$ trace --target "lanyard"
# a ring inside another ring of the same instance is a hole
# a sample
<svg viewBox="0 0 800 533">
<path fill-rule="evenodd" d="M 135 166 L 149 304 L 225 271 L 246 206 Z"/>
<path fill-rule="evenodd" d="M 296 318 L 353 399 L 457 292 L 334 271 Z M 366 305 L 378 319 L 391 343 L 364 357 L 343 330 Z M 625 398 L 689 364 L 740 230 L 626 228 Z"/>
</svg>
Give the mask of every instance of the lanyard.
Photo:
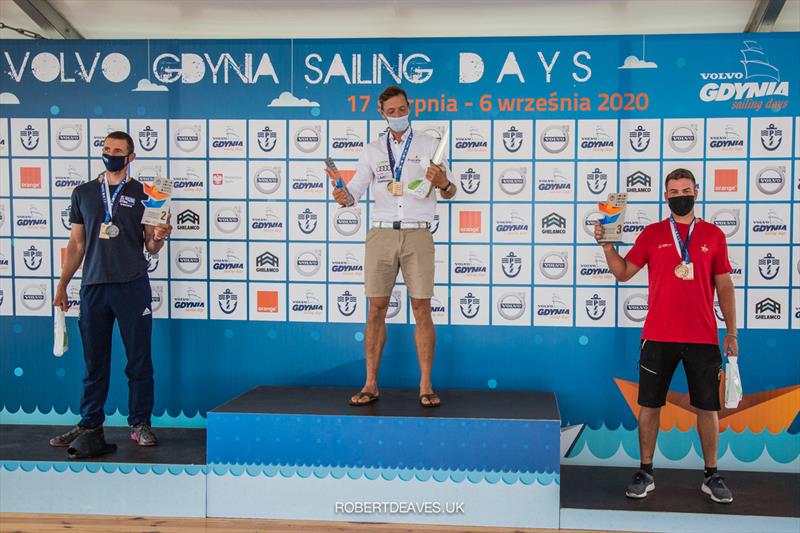
<svg viewBox="0 0 800 533">
<path fill-rule="evenodd" d="M 117 187 L 111 196 L 107 175 L 104 174 L 101 189 L 101 194 L 104 202 L 105 216 L 104 223 L 108 223 L 112 220 L 114 212 L 114 205 L 118 195 L 124 187 L 127 181 L 127 175 Z"/>
<path fill-rule="evenodd" d="M 688 248 L 697 220 L 696 218 L 692 220 L 691 224 L 690 224 L 685 243 L 682 240 L 678 231 L 676 223 L 671 215 L 670 217 L 670 222 L 673 232 L 673 237 L 676 248 L 682 260 L 686 263 L 690 263 L 690 258 Z"/>
<path fill-rule="evenodd" d="M 400 182 L 402 170 L 413 136 L 413 131 L 409 131 L 409 135 L 405 142 L 405 145 L 401 154 L 400 159 L 395 169 L 395 160 L 391 144 L 391 133 L 387 131 L 387 149 L 390 166 L 391 167 L 395 182 Z"/>
</svg>

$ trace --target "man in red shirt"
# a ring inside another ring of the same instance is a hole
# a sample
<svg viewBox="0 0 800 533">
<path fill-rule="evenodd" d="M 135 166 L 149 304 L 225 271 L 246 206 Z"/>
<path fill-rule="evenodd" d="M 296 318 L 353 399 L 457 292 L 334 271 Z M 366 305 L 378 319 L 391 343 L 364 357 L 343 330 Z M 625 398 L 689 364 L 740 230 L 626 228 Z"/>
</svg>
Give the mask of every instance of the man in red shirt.
<svg viewBox="0 0 800 533">
<path fill-rule="evenodd" d="M 669 218 L 646 227 L 626 256 L 622 257 L 611 243 L 602 243 L 608 266 L 618 281 L 629 281 L 643 266 L 648 265 L 648 312 L 641 338 L 638 403 L 641 407 L 638 419 L 641 464 L 626 492 L 630 498 L 645 498 L 655 487 L 652 464 L 660 420 L 660 408 L 664 405 L 671 380 L 678 363 L 682 360 L 687 379 L 691 404 L 697 412 L 697 425 L 705 461 L 704 480 L 700 490 L 717 503 L 732 503 L 732 494 L 717 471 L 719 431 L 718 412 L 720 408 L 719 390 L 722 362 L 713 307 L 715 288 L 727 329 L 722 350 L 729 356 L 738 356 L 735 299 L 725 236 L 718 226 L 695 217 L 694 204 L 698 191 L 694 176 L 687 169 L 676 169 L 666 177 L 664 197 L 672 213 Z M 603 228 L 598 222 L 595 226 L 595 239 L 601 240 Z"/>
</svg>

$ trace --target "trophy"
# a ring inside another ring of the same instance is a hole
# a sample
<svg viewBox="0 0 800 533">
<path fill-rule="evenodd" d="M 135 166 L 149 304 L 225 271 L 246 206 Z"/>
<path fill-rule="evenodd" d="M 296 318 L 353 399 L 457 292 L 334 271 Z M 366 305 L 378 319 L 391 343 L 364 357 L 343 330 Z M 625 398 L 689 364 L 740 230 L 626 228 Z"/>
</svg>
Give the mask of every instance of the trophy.
<svg viewBox="0 0 800 533">
<path fill-rule="evenodd" d="M 600 243 L 618 243 L 623 241 L 622 237 L 625 209 L 627 202 L 627 193 L 609 193 L 606 202 L 598 202 L 598 208 L 603 217 L 598 220 L 602 226 L 603 232 L 602 236 L 599 240 Z"/>
<path fill-rule="evenodd" d="M 409 182 L 407 186 L 409 193 L 421 199 L 428 197 L 433 189 L 433 184 L 424 177 Z M 441 139 L 437 148 L 435 151 L 430 163 L 436 165 L 440 165 L 444 159 L 444 155 L 449 139 L 449 127 L 447 127 L 442 134 Z"/>
<path fill-rule="evenodd" d="M 153 181 L 153 185 L 143 184 L 143 189 L 148 198 L 147 200 L 143 201 L 145 208 L 142 219 L 142 224 L 154 226 L 161 224 L 166 224 L 169 213 L 169 203 L 173 190 L 173 184 L 172 180 L 162 177 L 158 177 Z"/>
<path fill-rule="evenodd" d="M 347 198 L 346 207 L 352 206 L 355 202 L 354 198 L 347 188 L 341 177 L 338 177 L 335 182 L 333 180 L 331 184 L 334 188 L 341 189 L 346 193 Z M 329 157 L 324 159 L 324 160 L 329 176 L 333 178 L 339 172 L 332 158 Z"/>
</svg>

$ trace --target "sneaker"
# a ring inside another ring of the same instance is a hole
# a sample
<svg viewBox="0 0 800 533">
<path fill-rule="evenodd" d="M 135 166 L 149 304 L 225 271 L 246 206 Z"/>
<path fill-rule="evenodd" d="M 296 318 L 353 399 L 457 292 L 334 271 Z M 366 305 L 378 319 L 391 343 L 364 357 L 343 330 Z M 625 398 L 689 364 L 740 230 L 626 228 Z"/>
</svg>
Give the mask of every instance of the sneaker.
<svg viewBox="0 0 800 533">
<path fill-rule="evenodd" d="M 710 477 L 706 478 L 701 486 L 701 491 L 705 494 L 709 495 L 712 501 L 719 503 L 732 503 L 733 499 L 732 492 L 726 485 L 724 481 L 724 477 L 718 473 L 714 473 Z"/>
<path fill-rule="evenodd" d="M 655 489 L 654 477 L 643 470 L 638 470 L 634 475 L 632 480 L 626 490 L 626 497 L 640 499 L 647 497 L 648 493 L 654 491 Z"/>
<path fill-rule="evenodd" d="M 52 438 L 49 441 L 50 446 L 55 447 L 68 447 L 80 435 L 93 430 L 76 425 L 68 431 L 62 434 Z M 99 429 L 102 434 L 102 426 L 93 429 Z"/>
<path fill-rule="evenodd" d="M 139 423 L 131 428 L 131 440 L 135 441 L 140 446 L 156 446 L 158 443 L 157 439 L 150 425 L 145 423 Z"/>
</svg>

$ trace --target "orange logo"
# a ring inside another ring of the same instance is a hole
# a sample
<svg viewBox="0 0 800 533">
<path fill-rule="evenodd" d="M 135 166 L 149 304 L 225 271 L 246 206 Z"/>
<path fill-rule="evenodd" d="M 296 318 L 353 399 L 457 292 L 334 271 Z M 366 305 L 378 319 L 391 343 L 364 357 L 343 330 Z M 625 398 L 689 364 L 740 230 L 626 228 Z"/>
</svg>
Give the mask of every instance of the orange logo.
<svg viewBox="0 0 800 533">
<path fill-rule="evenodd" d="M 278 313 L 278 291 L 257 291 L 257 312 L 262 313 Z"/>
<path fill-rule="evenodd" d="M 715 169 L 714 174 L 714 192 L 736 192 L 738 189 L 738 169 Z"/>
<path fill-rule="evenodd" d="M 459 211 L 459 233 L 476 234 L 481 232 L 481 211 Z"/>
<path fill-rule="evenodd" d="M 41 189 L 41 167 L 20 167 L 20 189 Z"/>
</svg>

